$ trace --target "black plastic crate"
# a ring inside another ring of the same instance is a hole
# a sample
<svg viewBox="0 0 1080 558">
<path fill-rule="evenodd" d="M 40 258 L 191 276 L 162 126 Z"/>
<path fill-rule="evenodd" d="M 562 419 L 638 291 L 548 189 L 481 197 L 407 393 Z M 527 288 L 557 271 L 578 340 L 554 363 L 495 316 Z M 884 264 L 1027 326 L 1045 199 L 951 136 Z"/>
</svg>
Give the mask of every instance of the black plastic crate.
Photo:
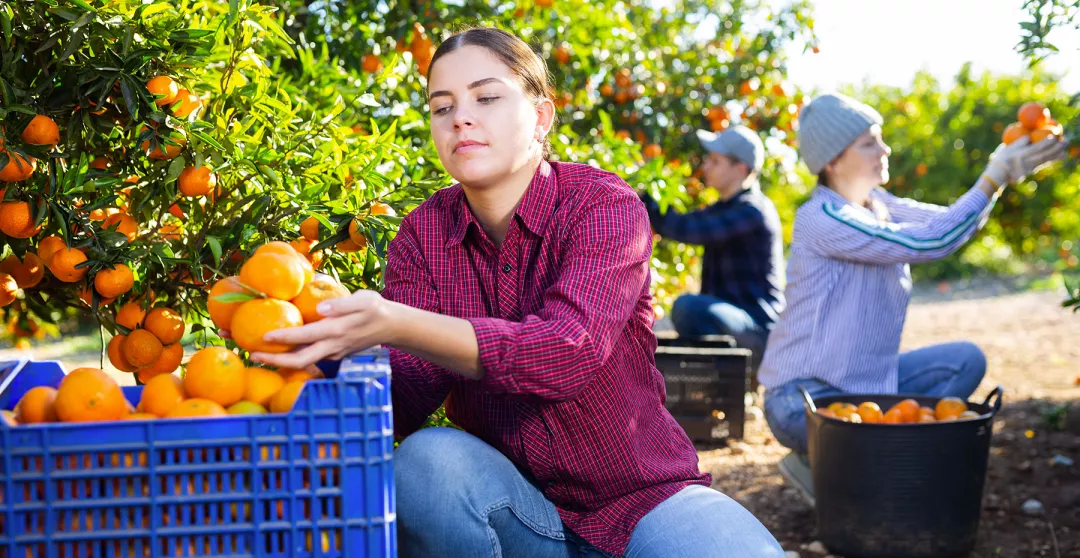
<svg viewBox="0 0 1080 558">
<path fill-rule="evenodd" d="M 666 406 L 694 443 L 706 445 L 716 444 L 726 439 L 742 439 L 744 435 L 745 415 L 745 394 L 749 387 L 749 374 L 751 351 L 747 349 L 726 347 L 658 346 L 655 357 L 657 367 L 664 376 L 667 394 Z"/>
<path fill-rule="evenodd" d="M 709 335 L 697 337 L 691 337 L 679 336 L 673 331 L 668 332 L 658 332 L 656 335 L 658 346 L 669 347 L 724 348 L 735 348 L 737 345 L 736 339 L 732 336 L 726 335 Z"/>
</svg>

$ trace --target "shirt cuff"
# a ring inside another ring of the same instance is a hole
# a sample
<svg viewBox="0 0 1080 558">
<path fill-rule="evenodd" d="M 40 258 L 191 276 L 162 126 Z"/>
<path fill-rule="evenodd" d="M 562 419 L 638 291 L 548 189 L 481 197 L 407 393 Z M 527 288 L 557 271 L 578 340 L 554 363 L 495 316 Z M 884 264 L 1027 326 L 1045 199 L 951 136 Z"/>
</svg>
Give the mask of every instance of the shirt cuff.
<svg viewBox="0 0 1080 558">
<path fill-rule="evenodd" d="M 513 363 L 516 359 L 516 334 L 512 324 L 504 320 L 489 318 L 466 318 L 473 326 L 477 340 L 480 362 L 484 372 L 482 383 L 486 386 L 502 391 L 516 391 L 518 387 L 515 378 L 508 372 L 513 369 Z"/>
</svg>

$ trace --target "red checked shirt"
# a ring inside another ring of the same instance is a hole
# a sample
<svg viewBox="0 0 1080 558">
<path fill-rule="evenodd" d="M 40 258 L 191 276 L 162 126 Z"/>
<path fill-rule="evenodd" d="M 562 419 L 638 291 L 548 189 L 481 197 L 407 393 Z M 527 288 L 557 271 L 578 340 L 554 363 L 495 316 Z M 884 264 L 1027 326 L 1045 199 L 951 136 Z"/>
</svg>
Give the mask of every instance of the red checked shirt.
<svg viewBox="0 0 1080 558">
<path fill-rule="evenodd" d="M 711 477 L 699 471 L 696 450 L 663 404 L 666 396 L 663 378 L 654 365 L 655 340 L 649 283 L 652 244 L 647 211 L 630 187 L 616 175 L 579 164 L 542 162 L 513 218 L 503 245 L 497 249 L 472 215 L 460 185 L 441 190 L 406 217 L 389 249 L 384 297 L 410 306 L 469 320 L 475 329 L 484 378 L 473 381 L 404 352 L 391 350 L 392 388 L 396 434 L 403 437 L 415 431 L 445 399 L 448 418 L 465 430 L 492 445 L 538 480 L 569 529 L 604 552 L 622 554 L 638 521 L 661 502 L 690 484 L 710 485 Z"/>
</svg>

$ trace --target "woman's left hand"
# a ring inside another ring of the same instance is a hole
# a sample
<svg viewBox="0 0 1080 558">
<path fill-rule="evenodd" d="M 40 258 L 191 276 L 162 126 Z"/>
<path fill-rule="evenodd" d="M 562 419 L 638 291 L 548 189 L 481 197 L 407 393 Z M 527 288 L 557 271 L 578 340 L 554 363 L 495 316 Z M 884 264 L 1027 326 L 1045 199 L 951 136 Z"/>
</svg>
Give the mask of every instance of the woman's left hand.
<svg viewBox="0 0 1080 558">
<path fill-rule="evenodd" d="M 283 353 L 272 353 L 256 352 L 251 355 L 252 360 L 281 368 L 302 368 L 324 359 L 341 359 L 354 352 L 390 342 L 393 320 L 392 303 L 386 300 L 376 291 L 360 290 L 347 297 L 328 300 L 318 304 L 317 311 L 324 316 L 322 320 L 298 327 L 275 330 L 264 335 L 264 341 L 296 345 L 292 351 Z"/>
</svg>

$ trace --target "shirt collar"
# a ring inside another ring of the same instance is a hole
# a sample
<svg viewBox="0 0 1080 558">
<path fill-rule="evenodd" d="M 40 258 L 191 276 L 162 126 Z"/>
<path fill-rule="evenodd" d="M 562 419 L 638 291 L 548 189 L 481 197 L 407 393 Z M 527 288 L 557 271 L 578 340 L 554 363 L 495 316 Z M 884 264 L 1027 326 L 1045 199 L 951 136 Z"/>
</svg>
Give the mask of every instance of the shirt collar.
<svg viewBox="0 0 1080 558">
<path fill-rule="evenodd" d="M 557 177 L 551 164 L 542 159 L 515 213 L 521 220 L 525 227 L 538 236 L 544 235 L 551 216 L 555 209 L 557 193 Z M 462 242 L 471 225 L 480 226 L 471 212 L 463 189 L 458 184 L 450 205 L 454 210 L 454 219 L 447 242 L 448 247 Z"/>
<path fill-rule="evenodd" d="M 873 209 L 862 205 L 855 204 L 848 200 L 831 188 L 824 185 L 819 184 L 816 189 L 817 195 L 821 196 L 827 201 L 838 207 L 848 205 L 857 210 L 863 211 L 877 220 L 888 221 L 890 217 L 881 195 L 877 188 L 871 191 L 868 198 L 873 204 Z"/>
</svg>

